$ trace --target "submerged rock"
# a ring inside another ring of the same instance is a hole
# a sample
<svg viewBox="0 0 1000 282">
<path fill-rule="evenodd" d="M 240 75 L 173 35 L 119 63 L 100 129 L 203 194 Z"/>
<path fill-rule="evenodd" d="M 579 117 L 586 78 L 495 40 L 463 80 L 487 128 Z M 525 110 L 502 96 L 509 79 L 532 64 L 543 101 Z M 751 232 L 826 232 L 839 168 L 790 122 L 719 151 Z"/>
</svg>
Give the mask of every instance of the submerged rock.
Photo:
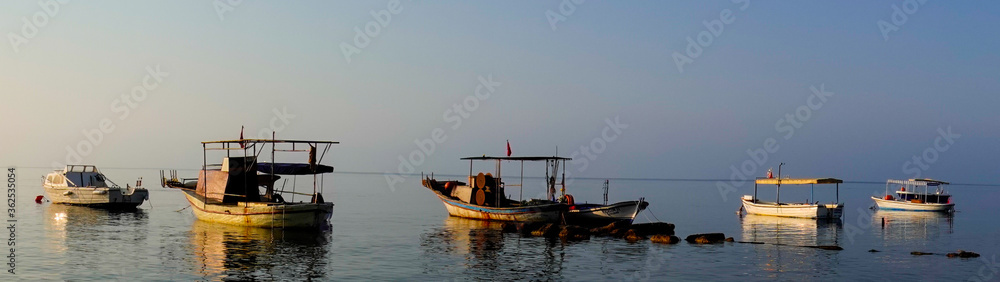
<svg viewBox="0 0 1000 282">
<path fill-rule="evenodd" d="M 561 230 L 558 235 L 562 239 L 571 241 L 574 240 L 585 240 L 590 239 L 591 233 L 588 229 L 578 226 L 574 226 L 563 226 Z"/>
<path fill-rule="evenodd" d="M 631 229 L 630 229 L 624 233 L 624 239 L 630 242 L 635 242 L 647 239 L 644 237 L 646 236 L 639 235 L 635 230 Z"/>
<path fill-rule="evenodd" d="M 505 222 L 501 224 L 501 232 L 504 233 L 518 233 L 518 225 L 517 223 L 509 222 Z"/>
<path fill-rule="evenodd" d="M 609 236 L 618 237 L 623 236 L 625 231 L 631 224 L 627 222 L 616 222 L 605 226 L 594 228 L 590 230 L 591 234 L 598 236 Z"/>
<path fill-rule="evenodd" d="M 554 237 L 558 236 L 561 229 L 557 225 L 549 223 L 550 224 L 545 224 L 530 232 L 531 236 L 540 237 Z"/>
<path fill-rule="evenodd" d="M 843 250 L 843 248 L 842 247 L 833 245 L 834 246 L 803 246 L 805 247 L 818 249 L 829 250 Z"/>
<path fill-rule="evenodd" d="M 880 252 L 879 250 L 871 249 L 867 251 L 873 253 Z"/>
<path fill-rule="evenodd" d="M 963 258 L 973 258 L 980 257 L 980 254 L 973 252 L 969 252 L 962 250 L 958 250 L 958 252 L 956 253 L 949 253 L 948 252 L 947 257 L 952 258 L 956 257 Z"/>
<path fill-rule="evenodd" d="M 671 235 L 653 235 L 650 239 L 652 243 L 669 244 L 676 244 L 680 242 L 680 240 L 678 237 Z"/>
<path fill-rule="evenodd" d="M 911 255 L 919 256 L 928 255 L 934 255 L 934 253 L 929 253 L 914 251 L 915 252 L 911 252 Z"/>
<path fill-rule="evenodd" d="M 673 224 L 661 222 L 656 222 L 652 223 L 632 224 L 630 228 L 635 230 L 637 234 L 642 236 L 665 235 L 675 235 L 674 231 L 675 227 Z"/>
<path fill-rule="evenodd" d="M 701 244 L 712 244 L 719 243 L 723 242 L 726 238 L 723 233 L 707 233 L 705 234 L 696 234 L 688 236 L 685 240 L 690 243 Z"/>
</svg>

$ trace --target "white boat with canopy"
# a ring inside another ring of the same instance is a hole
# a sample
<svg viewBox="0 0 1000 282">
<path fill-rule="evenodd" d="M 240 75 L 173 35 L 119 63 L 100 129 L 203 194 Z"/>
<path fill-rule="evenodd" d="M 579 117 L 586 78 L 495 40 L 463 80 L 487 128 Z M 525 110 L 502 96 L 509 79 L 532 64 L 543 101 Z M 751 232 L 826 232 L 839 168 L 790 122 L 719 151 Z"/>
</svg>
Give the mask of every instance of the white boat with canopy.
<svg viewBox="0 0 1000 282">
<path fill-rule="evenodd" d="M 879 209 L 892 210 L 915 211 L 923 211 L 946 212 L 954 210 L 954 204 L 951 200 L 951 196 L 944 188 L 949 182 L 930 179 L 921 179 L 897 180 L 889 179 L 887 181 L 885 194 L 881 197 L 872 197 Z M 889 188 L 898 186 L 899 190 L 895 191 L 896 196 L 889 194 Z"/>
<path fill-rule="evenodd" d="M 745 210 L 748 214 L 752 214 L 785 217 L 823 219 L 838 219 L 842 217 L 844 204 L 839 202 L 839 184 L 844 182 L 842 180 L 833 178 L 781 179 L 779 175 L 779 178 L 762 178 L 756 179 L 754 187 L 754 195 L 744 195 L 742 199 L 742 205 L 741 209 Z M 831 203 L 808 202 L 800 203 L 784 203 L 780 201 L 780 191 L 782 185 L 810 185 L 811 188 L 818 184 L 833 184 L 837 190 L 837 197 L 835 202 Z M 757 196 L 758 185 L 776 185 L 777 189 L 776 200 L 772 202 L 760 200 Z"/>
</svg>

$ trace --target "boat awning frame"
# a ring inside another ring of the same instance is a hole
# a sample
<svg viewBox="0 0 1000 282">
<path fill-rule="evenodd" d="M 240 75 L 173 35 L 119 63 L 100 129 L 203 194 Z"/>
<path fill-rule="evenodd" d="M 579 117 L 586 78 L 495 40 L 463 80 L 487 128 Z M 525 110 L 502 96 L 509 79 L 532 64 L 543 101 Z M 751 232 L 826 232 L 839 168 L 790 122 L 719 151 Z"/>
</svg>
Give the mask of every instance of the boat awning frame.
<svg viewBox="0 0 1000 282">
<path fill-rule="evenodd" d="M 561 157 L 551 156 L 537 156 L 515 157 L 499 157 L 487 156 L 483 156 L 471 157 L 465 157 L 460 160 L 496 160 L 519 161 L 537 161 L 560 160 L 572 160 L 572 158 Z"/>
<path fill-rule="evenodd" d="M 265 139 L 237 139 L 235 140 L 229 140 L 209 141 L 200 142 L 203 144 L 215 144 L 228 143 L 232 144 L 249 143 L 301 143 L 324 144 L 338 144 L 341 142 L 333 141 L 322 141 L 300 140 L 287 140 Z"/>
<path fill-rule="evenodd" d="M 756 184 L 785 185 L 795 185 L 818 184 L 838 184 L 843 183 L 843 180 L 834 178 L 816 178 L 794 179 L 788 179 L 766 178 L 762 178 L 760 179 L 756 179 Z"/>
<path fill-rule="evenodd" d="M 909 185 L 918 186 L 930 186 L 949 185 L 950 183 L 943 181 L 936 180 L 930 179 L 918 179 L 902 180 L 888 179 L 887 184 Z"/>
</svg>

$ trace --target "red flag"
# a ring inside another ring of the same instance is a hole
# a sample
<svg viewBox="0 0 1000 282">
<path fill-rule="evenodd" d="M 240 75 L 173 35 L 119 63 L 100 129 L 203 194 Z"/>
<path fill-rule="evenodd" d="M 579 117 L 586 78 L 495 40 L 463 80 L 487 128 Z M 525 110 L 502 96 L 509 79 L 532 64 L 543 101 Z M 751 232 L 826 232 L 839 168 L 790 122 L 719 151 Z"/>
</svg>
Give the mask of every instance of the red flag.
<svg viewBox="0 0 1000 282">
<path fill-rule="evenodd" d="M 243 140 L 244 138 L 244 128 L 245 127 L 241 126 L 241 129 L 240 138 L 238 139 Z M 240 142 L 240 144 L 241 148 L 245 149 L 246 148 L 246 144 L 244 142 Z"/>
<path fill-rule="evenodd" d="M 509 139 L 507 142 L 507 155 L 508 157 L 511 156 L 512 153 L 511 148 L 509 143 Z"/>
</svg>

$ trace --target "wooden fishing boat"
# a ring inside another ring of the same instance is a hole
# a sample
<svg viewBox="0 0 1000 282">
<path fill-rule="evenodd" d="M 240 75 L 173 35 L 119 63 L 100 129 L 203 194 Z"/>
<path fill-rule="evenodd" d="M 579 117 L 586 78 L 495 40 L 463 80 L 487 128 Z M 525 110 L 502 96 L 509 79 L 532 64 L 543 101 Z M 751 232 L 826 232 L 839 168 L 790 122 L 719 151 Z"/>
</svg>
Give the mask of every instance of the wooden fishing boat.
<svg viewBox="0 0 1000 282">
<path fill-rule="evenodd" d="M 321 228 L 327 226 L 332 213 L 333 203 L 325 202 L 322 196 L 323 179 L 321 174 L 333 172 L 333 167 L 319 164 L 332 145 L 339 142 L 325 141 L 254 139 L 202 142 L 204 161 L 197 179 L 179 179 L 175 171 L 171 171 L 168 179 L 161 170 L 162 186 L 182 190 L 198 220 L 243 226 L 274 228 Z M 311 178 L 313 186 L 312 193 L 297 192 L 294 185 L 287 187 L 288 179 L 279 187 L 275 184 L 283 175 L 295 177 L 302 175 Z M 308 152 L 308 163 L 274 163 L 275 152 Z M 222 150 L 226 152 L 222 164 L 207 164 L 207 151 Z M 272 162 L 257 162 L 257 156 L 266 150 L 269 144 Z M 309 201 L 295 201 L 296 195 Z M 321 147 L 322 151 L 317 157 L 317 147 Z"/>
<path fill-rule="evenodd" d="M 568 205 L 555 201 L 556 174 L 561 164 L 565 170 L 565 162 L 570 158 L 556 157 L 493 157 L 483 156 L 463 158 L 470 161 L 470 167 L 468 182 L 453 180 L 438 181 L 432 176 L 422 176 L 422 185 L 435 193 L 439 198 L 451 216 L 485 220 L 528 222 L 561 222 L 563 213 L 567 210 Z M 546 168 L 546 185 L 548 192 L 548 199 L 541 199 L 519 200 L 508 199 L 505 193 L 507 186 L 523 187 L 523 165 L 525 161 L 544 161 L 547 168 L 552 168 L 552 176 L 548 176 L 550 171 Z M 500 176 L 502 161 L 520 161 L 522 174 L 520 185 L 506 185 Z M 496 177 L 491 173 L 473 175 L 473 161 L 496 161 Z M 563 170 L 562 187 L 565 192 L 565 175 Z"/>
<path fill-rule="evenodd" d="M 949 212 L 954 210 L 954 204 L 951 200 L 951 195 L 943 188 L 950 183 L 942 181 L 930 179 L 895 180 L 891 179 L 887 181 L 885 194 L 881 197 L 872 197 L 879 209 L 892 210 L 913 211 Z M 895 191 L 896 196 L 891 195 L 888 191 L 890 187 L 899 185 L 899 190 Z M 933 192 L 929 189 L 933 187 Z"/>
<path fill-rule="evenodd" d="M 136 182 L 136 187 L 121 187 L 109 179 L 93 165 L 68 165 L 62 170 L 57 170 L 48 174 L 43 178 L 42 185 L 49 200 L 53 203 L 115 209 L 133 209 L 142 204 L 144 200 L 148 200 L 149 195 L 147 189 L 141 187 L 141 179 Z"/>
<path fill-rule="evenodd" d="M 759 178 L 755 180 L 754 191 L 754 195 L 744 195 L 741 200 L 742 204 L 741 209 L 751 214 L 786 217 L 821 219 L 838 219 L 842 217 L 844 204 L 839 202 L 839 184 L 844 182 L 842 180 L 833 178 L 781 179 L 780 174 L 781 167 L 779 164 L 779 174 L 778 178 Z M 809 185 L 812 187 L 817 184 L 834 184 L 837 190 L 837 198 L 835 203 L 822 204 L 818 202 L 813 202 L 814 199 L 810 199 L 810 202 L 800 203 L 784 203 L 780 202 L 781 185 Z M 777 185 L 776 201 L 772 202 L 760 200 L 757 196 L 758 185 Z"/>
</svg>

